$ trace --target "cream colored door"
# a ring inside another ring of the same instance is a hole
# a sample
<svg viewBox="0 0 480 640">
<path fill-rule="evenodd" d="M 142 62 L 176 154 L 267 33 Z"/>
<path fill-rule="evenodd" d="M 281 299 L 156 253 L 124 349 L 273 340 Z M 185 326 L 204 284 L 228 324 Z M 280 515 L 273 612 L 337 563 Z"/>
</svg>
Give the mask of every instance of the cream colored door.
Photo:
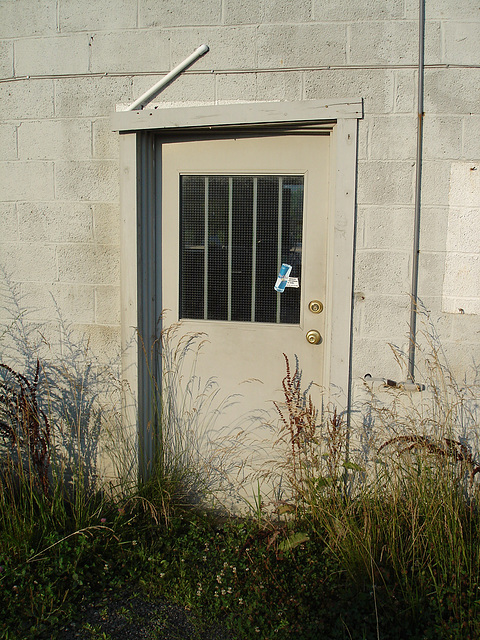
<svg viewBox="0 0 480 640">
<path fill-rule="evenodd" d="M 196 375 L 204 381 L 215 378 L 224 397 L 235 397 L 235 401 L 216 422 L 250 424 L 252 417 L 260 414 L 274 416 L 273 401 L 283 401 L 282 380 L 285 375 L 284 352 L 294 370 L 296 357 L 302 372 L 302 388 L 309 388 L 318 407 L 324 381 L 324 342 L 313 344 L 307 340 L 307 332 L 315 330 L 323 337 L 328 308 L 317 314 L 308 307 L 312 301 L 325 302 L 327 254 L 327 226 L 329 170 L 329 135 L 284 135 L 279 136 L 165 143 L 162 152 L 162 301 L 165 326 L 181 321 L 181 333 L 202 332 L 206 339 L 196 366 Z M 281 263 L 292 265 L 289 283 L 282 294 L 273 290 Z"/>
</svg>

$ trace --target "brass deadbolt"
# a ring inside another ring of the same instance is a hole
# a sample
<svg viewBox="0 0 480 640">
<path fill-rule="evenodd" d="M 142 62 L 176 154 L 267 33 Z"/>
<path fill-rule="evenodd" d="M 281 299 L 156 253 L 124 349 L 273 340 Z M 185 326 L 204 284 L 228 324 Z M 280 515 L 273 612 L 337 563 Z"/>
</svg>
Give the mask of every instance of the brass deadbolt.
<svg viewBox="0 0 480 640">
<path fill-rule="evenodd" d="M 306 333 L 306 340 L 311 344 L 319 344 L 322 340 L 320 333 L 316 330 L 311 330 Z"/>
<path fill-rule="evenodd" d="M 309 304 L 309 310 L 313 313 L 318 314 L 322 312 L 323 310 L 323 305 L 321 301 L 317 300 L 311 300 Z"/>
</svg>

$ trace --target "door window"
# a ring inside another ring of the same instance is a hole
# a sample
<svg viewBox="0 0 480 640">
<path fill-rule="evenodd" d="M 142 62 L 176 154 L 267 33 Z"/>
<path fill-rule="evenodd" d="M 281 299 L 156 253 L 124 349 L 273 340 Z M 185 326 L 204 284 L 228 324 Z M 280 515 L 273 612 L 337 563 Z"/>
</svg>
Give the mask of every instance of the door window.
<svg viewBox="0 0 480 640">
<path fill-rule="evenodd" d="M 292 175 L 180 175 L 180 265 L 179 318 L 188 319 L 295 324 L 300 322 L 303 217 L 304 201 L 304 177 Z M 282 293 L 275 292 L 274 286 L 281 263 L 292 265 L 290 286 Z"/>
</svg>

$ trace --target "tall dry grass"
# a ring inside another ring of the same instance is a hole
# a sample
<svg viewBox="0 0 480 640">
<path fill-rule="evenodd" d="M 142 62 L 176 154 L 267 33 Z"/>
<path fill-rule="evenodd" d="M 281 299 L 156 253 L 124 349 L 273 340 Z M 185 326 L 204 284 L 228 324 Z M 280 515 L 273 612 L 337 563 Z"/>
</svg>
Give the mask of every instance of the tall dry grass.
<svg viewBox="0 0 480 640">
<path fill-rule="evenodd" d="M 369 579 L 375 601 L 398 598 L 407 603 L 413 620 L 423 615 L 426 607 L 431 612 L 437 629 L 455 629 L 451 637 L 478 638 L 480 605 L 480 557 L 479 462 L 477 454 L 479 390 L 476 375 L 469 384 L 459 384 L 452 374 L 437 341 L 430 340 L 428 351 L 421 352 L 421 365 L 426 387 L 424 392 L 411 393 L 386 386 L 365 385 L 366 397 L 359 411 L 364 420 L 347 429 L 347 419 L 332 407 L 319 413 L 301 387 L 301 370 L 292 370 L 286 357 L 286 373 L 283 383 L 285 402 L 277 405 L 281 426 L 278 444 L 284 447 L 285 459 L 280 469 L 291 490 L 298 521 L 317 532 L 354 581 Z M 400 363 L 403 355 L 396 353 Z"/>
</svg>

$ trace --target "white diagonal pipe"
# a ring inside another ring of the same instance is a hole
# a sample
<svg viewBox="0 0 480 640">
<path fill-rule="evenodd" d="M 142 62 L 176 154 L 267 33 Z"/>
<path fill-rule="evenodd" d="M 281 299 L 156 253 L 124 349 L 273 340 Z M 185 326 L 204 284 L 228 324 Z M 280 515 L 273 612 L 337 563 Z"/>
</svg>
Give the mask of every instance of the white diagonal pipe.
<svg viewBox="0 0 480 640">
<path fill-rule="evenodd" d="M 194 52 L 172 70 L 158 82 L 131 104 L 126 110 L 129 111 L 135 110 L 141 108 L 147 104 L 165 87 L 176 78 L 179 74 L 196 61 L 196 60 L 209 51 L 209 48 L 205 43 L 197 48 Z"/>
</svg>

